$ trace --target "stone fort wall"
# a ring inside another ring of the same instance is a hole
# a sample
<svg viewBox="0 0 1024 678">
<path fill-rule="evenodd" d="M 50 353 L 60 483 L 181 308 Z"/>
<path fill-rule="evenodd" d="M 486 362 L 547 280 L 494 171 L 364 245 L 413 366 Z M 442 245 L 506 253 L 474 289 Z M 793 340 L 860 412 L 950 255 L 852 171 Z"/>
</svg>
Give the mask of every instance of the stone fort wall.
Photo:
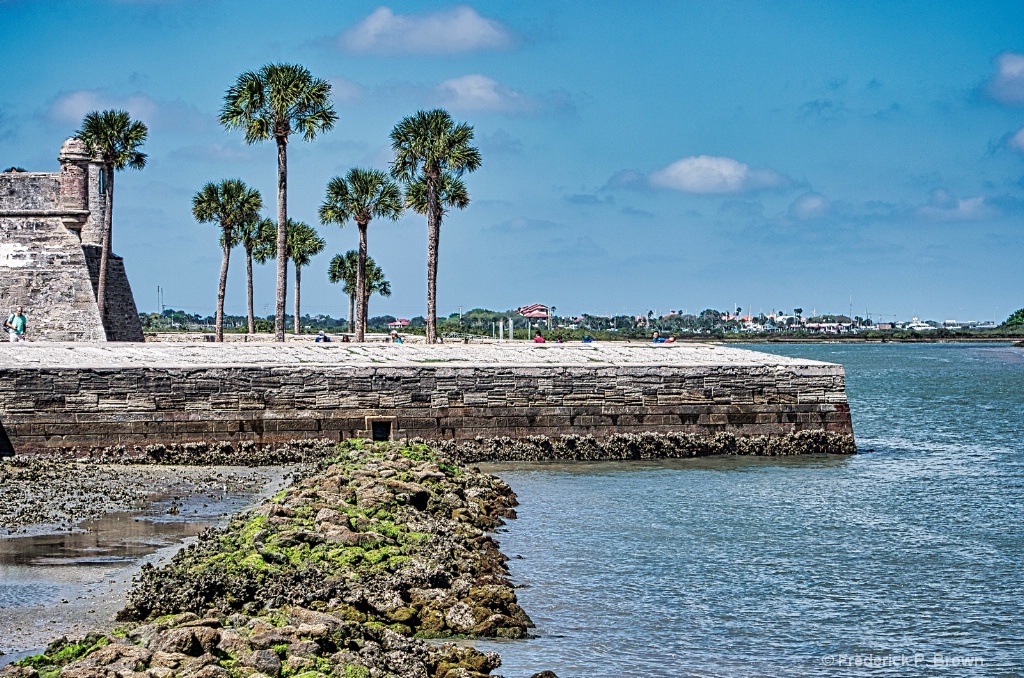
<svg viewBox="0 0 1024 678">
<path fill-rule="evenodd" d="M 39 368 L 0 367 L 0 378 L 8 387 L 0 392 L 0 422 L 13 450 L 90 450 L 114 446 L 138 447 L 192 443 L 271 444 L 302 440 L 339 440 L 355 437 L 467 442 L 479 439 L 581 436 L 601 438 L 630 433 L 689 434 L 706 438 L 722 433 L 769 440 L 811 430 L 836 435 L 835 453 L 853 451 L 852 426 L 842 366 L 821 363 L 745 365 L 511 365 L 403 364 L 218 365 L 209 363 L 171 367 L 144 366 Z"/>
<path fill-rule="evenodd" d="M 61 149 L 59 173 L 0 172 L 0 311 L 4 316 L 17 305 L 24 305 L 28 319 L 28 336 L 33 341 L 142 341 L 143 337 L 134 300 L 122 260 L 111 256 L 108 280 L 106 319 L 100 320 L 96 296 L 105 201 L 99 187 L 100 165 L 89 157 L 82 142 L 70 138 Z"/>
</svg>

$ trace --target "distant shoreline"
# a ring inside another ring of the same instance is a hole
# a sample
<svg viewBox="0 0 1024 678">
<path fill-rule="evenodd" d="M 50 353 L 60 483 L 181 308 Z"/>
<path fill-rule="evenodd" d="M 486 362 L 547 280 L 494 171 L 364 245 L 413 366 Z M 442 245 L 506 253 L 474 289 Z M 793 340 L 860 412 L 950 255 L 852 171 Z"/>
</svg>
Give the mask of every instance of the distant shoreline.
<svg viewBox="0 0 1024 678">
<path fill-rule="evenodd" d="M 981 343 L 1004 344 L 1012 346 L 1018 346 L 1024 344 L 1019 337 L 999 338 L 971 337 L 942 337 L 894 338 L 869 338 L 853 336 L 838 336 L 829 338 L 819 337 L 810 338 L 790 337 L 766 338 L 726 338 L 698 340 L 689 338 L 681 339 L 677 337 L 676 342 L 743 344 L 875 344 L 898 343 Z"/>
</svg>

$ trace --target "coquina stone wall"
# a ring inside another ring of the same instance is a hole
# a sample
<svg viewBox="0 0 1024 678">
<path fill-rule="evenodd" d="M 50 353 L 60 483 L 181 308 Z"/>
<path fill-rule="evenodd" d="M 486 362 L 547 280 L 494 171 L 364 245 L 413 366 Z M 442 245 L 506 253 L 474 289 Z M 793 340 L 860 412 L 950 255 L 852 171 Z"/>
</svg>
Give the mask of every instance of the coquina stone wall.
<svg viewBox="0 0 1024 678">
<path fill-rule="evenodd" d="M 83 249 L 76 235 L 63 226 L 59 217 L 7 217 L 0 215 L 0 309 L 4 320 L 17 304 L 26 307 L 28 337 L 34 341 L 104 341 L 106 337 L 99 313 Z M 7 340 L 5 331 L 0 340 Z"/>
<path fill-rule="evenodd" d="M 853 435 L 842 366 L 821 363 L 718 365 L 562 364 L 505 364 L 457 365 L 449 361 L 419 364 L 383 365 L 223 365 L 54 368 L 42 367 L 0 367 L 0 422 L 15 451 L 218 442 L 267 444 L 306 439 L 340 440 L 352 437 L 422 438 L 427 440 L 472 441 L 479 439 L 584 436 L 600 438 L 629 433 L 660 433 L 778 437 L 807 430 Z"/>
<path fill-rule="evenodd" d="M 138 312 L 126 273 L 122 257 L 113 255 L 108 258 L 107 295 L 104 324 L 108 341 L 143 342 L 144 338 Z M 92 284 L 94 294 L 98 292 L 98 280 L 101 261 L 102 247 L 94 245 L 82 245 Z"/>
<path fill-rule="evenodd" d="M 17 305 L 24 305 L 28 321 L 28 337 L 32 340 L 61 341 L 143 341 L 141 326 L 122 260 L 118 257 L 111 257 L 108 279 L 106 319 L 100 319 L 96 299 L 105 197 L 99 187 L 100 165 L 91 158 L 81 140 L 69 139 L 60 150 L 60 173 L 38 173 L 18 172 L 0 173 L 0 311 L 4 316 Z"/>
</svg>

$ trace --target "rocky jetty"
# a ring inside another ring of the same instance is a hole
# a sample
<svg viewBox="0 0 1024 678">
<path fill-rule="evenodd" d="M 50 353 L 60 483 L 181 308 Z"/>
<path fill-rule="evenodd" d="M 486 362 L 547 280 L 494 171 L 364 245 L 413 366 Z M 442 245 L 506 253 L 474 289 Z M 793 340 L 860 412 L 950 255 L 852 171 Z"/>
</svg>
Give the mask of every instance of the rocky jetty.
<svg viewBox="0 0 1024 678">
<path fill-rule="evenodd" d="M 497 654 L 424 638 L 467 637 L 525 637 L 532 623 L 517 603 L 503 556 L 489 533 L 515 514 L 516 496 L 502 480 L 456 464 L 422 444 L 399 445 L 352 442 L 343 444 L 312 473 L 221 529 L 208 531 L 163 567 L 144 567 L 119 618 L 125 623 L 109 634 L 92 634 L 78 641 L 58 640 L 43 653 L 0 669 L 0 675 L 33 678 L 307 678 L 474 678 L 487 675 L 501 663 Z"/>
</svg>

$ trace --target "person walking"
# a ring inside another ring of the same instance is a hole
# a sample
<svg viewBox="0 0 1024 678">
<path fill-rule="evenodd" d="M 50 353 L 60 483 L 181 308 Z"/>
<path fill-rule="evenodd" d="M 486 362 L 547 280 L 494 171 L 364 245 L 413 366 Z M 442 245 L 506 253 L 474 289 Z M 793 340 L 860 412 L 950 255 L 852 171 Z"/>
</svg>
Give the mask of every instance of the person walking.
<svg viewBox="0 0 1024 678">
<path fill-rule="evenodd" d="M 26 326 L 27 322 L 23 310 L 23 306 L 18 306 L 13 314 L 11 314 L 5 323 L 5 328 L 8 330 L 10 342 L 15 342 L 26 341 L 25 337 L 26 333 Z"/>
</svg>

